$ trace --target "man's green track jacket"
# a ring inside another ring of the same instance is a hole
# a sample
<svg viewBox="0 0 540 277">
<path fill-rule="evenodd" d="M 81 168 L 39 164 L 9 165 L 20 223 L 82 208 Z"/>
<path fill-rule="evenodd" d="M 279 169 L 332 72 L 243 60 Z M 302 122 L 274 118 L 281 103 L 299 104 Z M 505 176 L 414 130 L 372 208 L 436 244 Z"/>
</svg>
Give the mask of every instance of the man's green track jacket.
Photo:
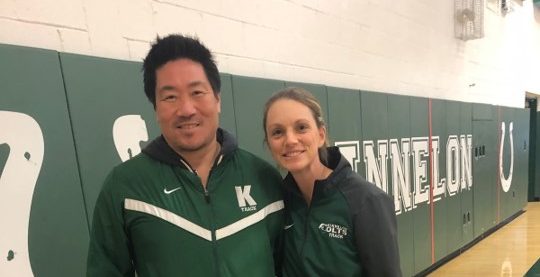
<svg viewBox="0 0 540 277">
<path fill-rule="evenodd" d="M 135 270 L 138 277 L 165 276 L 218 276 L 222 277 L 239 276 L 276 276 L 274 261 L 281 260 L 278 249 L 283 231 L 284 217 L 280 175 L 272 166 L 250 153 L 238 148 L 234 137 L 220 128 L 217 134 L 222 149 L 210 173 L 206 190 L 196 172 L 169 147 L 161 135 L 144 149 L 142 153 L 114 168 L 107 178 L 97 201 L 95 209 L 91 234 L 87 270 L 87 276 L 99 277 L 120 276 L 134 276 Z"/>
</svg>

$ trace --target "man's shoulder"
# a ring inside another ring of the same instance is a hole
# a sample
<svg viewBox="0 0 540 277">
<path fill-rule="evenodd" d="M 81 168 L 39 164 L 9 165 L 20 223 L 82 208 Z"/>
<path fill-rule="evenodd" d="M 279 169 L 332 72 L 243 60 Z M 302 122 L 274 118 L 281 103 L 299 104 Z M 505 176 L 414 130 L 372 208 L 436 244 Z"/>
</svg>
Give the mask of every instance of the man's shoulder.
<svg viewBox="0 0 540 277">
<path fill-rule="evenodd" d="M 275 169 L 269 162 L 265 160 L 253 153 L 244 149 L 240 148 L 239 147 L 236 151 L 235 155 L 237 155 L 237 158 L 241 159 L 242 161 L 246 161 L 255 165 L 260 166 L 273 168 Z"/>
<path fill-rule="evenodd" d="M 281 183 L 282 178 L 279 172 L 276 167 L 275 167 L 265 160 L 250 152 L 239 148 L 237 151 L 235 160 L 239 162 L 242 170 L 250 172 L 250 176 L 252 176 L 263 183 L 273 186 L 277 183 Z"/>
<path fill-rule="evenodd" d="M 105 180 L 102 190 L 121 191 L 125 189 L 135 187 L 141 184 L 144 184 L 145 180 L 155 178 L 160 175 L 158 167 L 160 163 L 146 155 L 141 153 L 127 160 L 112 168 Z"/>
<path fill-rule="evenodd" d="M 134 176 L 138 176 L 147 174 L 155 170 L 155 169 L 160 163 L 147 155 L 143 153 L 141 153 L 113 167 L 109 174 L 109 178 L 120 179 L 131 178 Z"/>
<path fill-rule="evenodd" d="M 114 170 L 121 170 L 119 171 L 128 170 L 134 170 L 153 164 L 157 164 L 158 162 L 147 155 L 148 154 L 142 153 L 140 153 L 135 156 L 125 161 L 114 167 Z"/>
</svg>

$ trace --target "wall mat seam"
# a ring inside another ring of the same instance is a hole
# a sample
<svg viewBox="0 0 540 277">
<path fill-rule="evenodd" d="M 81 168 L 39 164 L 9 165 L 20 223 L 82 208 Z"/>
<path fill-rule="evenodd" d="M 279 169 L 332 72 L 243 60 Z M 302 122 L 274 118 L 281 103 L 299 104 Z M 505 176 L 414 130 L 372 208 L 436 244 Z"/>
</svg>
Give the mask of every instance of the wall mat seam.
<svg viewBox="0 0 540 277">
<path fill-rule="evenodd" d="M 433 194 L 434 184 L 433 180 L 434 172 L 433 152 L 432 141 L 432 135 L 433 137 L 432 128 L 432 98 L 428 98 L 428 126 L 429 134 L 428 141 L 430 165 L 430 181 L 429 188 L 430 195 L 429 193 L 430 211 L 430 223 L 431 233 L 430 231 L 431 239 L 431 264 L 435 264 L 435 240 L 434 235 L 435 237 L 434 230 L 434 198 Z"/>
<path fill-rule="evenodd" d="M 79 153 L 77 146 L 73 127 L 72 112 L 69 101 L 68 96 L 66 84 L 65 80 L 66 80 L 64 73 L 64 69 L 63 62 L 60 56 L 60 52 L 58 52 L 57 55 L 59 62 L 63 88 L 66 101 L 66 106 L 68 113 L 68 118 L 70 126 L 70 130 L 72 138 L 73 146 L 75 150 L 75 156 L 77 171 L 77 176 L 80 182 L 80 186 L 84 209 L 86 222 L 87 222 L 87 227 L 88 233 L 90 236 L 90 229 L 91 223 L 88 217 L 87 200 L 84 190 L 80 164 Z"/>
</svg>

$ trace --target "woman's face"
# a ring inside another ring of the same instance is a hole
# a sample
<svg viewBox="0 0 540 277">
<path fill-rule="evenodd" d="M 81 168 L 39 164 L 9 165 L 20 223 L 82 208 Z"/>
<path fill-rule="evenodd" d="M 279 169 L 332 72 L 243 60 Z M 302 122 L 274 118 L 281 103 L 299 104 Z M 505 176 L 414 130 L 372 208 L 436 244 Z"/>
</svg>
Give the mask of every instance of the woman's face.
<svg viewBox="0 0 540 277">
<path fill-rule="evenodd" d="M 266 124 L 267 142 L 273 157 L 278 163 L 282 167 L 294 174 L 308 170 L 314 166 L 319 160 L 318 148 L 324 145 L 326 136 L 324 127 L 317 127 L 315 120 L 309 108 L 302 103 L 289 99 L 279 99 L 272 104 L 268 110 Z"/>
</svg>

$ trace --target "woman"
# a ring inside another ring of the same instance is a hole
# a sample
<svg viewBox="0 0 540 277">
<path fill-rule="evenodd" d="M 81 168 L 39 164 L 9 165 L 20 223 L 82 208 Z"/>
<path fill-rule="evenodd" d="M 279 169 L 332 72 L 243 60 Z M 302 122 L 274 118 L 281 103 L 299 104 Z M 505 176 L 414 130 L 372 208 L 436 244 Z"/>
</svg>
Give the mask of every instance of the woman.
<svg viewBox="0 0 540 277">
<path fill-rule="evenodd" d="M 276 162 L 289 172 L 284 179 L 285 189 L 285 202 L 291 220 L 285 228 L 285 259 L 283 265 L 283 276 L 401 276 L 397 239 L 397 229 L 393 201 L 387 194 L 352 171 L 350 164 L 340 153 L 337 147 L 327 147 L 327 132 L 319 102 L 308 91 L 298 88 L 288 88 L 273 95 L 266 103 L 263 122 L 266 142 Z"/>
</svg>

